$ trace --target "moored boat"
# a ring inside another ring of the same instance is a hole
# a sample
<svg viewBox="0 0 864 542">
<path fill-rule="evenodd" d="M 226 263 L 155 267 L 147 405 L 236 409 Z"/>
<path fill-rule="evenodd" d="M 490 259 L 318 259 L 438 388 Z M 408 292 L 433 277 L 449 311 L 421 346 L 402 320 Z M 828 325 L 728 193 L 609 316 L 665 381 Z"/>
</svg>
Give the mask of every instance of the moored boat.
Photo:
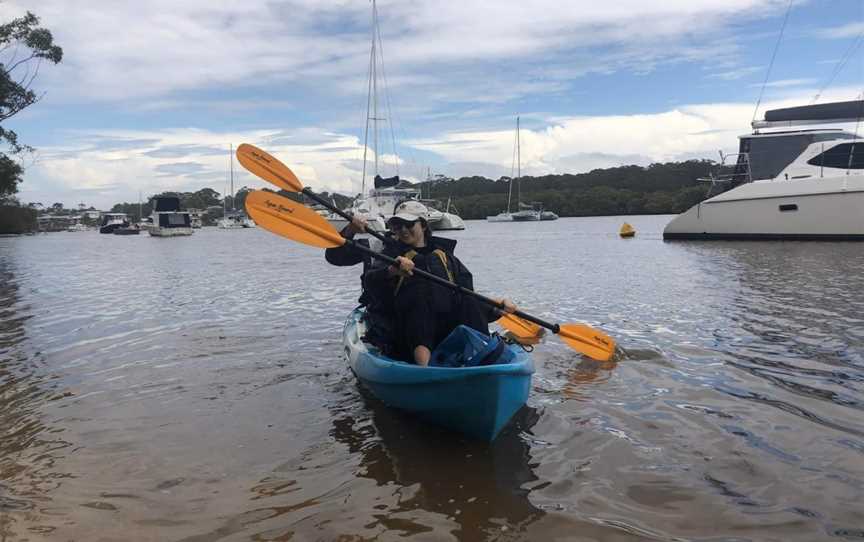
<svg viewBox="0 0 864 542">
<path fill-rule="evenodd" d="M 128 226 L 126 227 L 116 228 L 113 232 L 114 235 L 140 235 L 140 229 L 136 226 Z"/>
<path fill-rule="evenodd" d="M 104 213 L 99 228 L 99 232 L 103 234 L 112 234 L 117 228 L 124 228 L 129 226 L 128 215 L 125 213 Z"/>
<path fill-rule="evenodd" d="M 152 198 L 153 203 L 152 224 L 148 229 L 148 233 L 152 236 L 161 237 L 187 236 L 192 235 L 194 231 L 191 225 L 191 218 L 188 212 L 180 210 L 180 201 L 179 197 L 173 196 L 157 196 Z"/>
<path fill-rule="evenodd" d="M 861 140 L 856 132 L 826 128 L 804 129 L 805 126 L 859 122 L 864 112 L 864 101 L 856 100 L 768 110 L 764 119 L 751 122 L 753 133 L 739 136 L 739 153 L 722 155 L 721 162 L 707 180 L 711 181 L 713 196 L 695 205 L 669 222 L 663 233 L 664 239 L 707 239 L 864 240 L 864 163 Z"/>
<path fill-rule="evenodd" d="M 423 367 L 385 357 L 378 349 L 362 340 L 366 330 L 362 309 L 356 309 L 349 316 L 343 329 L 343 344 L 350 367 L 361 384 L 388 406 L 409 412 L 428 422 L 457 431 L 479 440 L 492 441 L 528 399 L 534 370 L 531 358 L 521 347 L 509 344 L 505 347 L 511 350 L 515 360 L 511 363 L 466 367 Z"/>
</svg>

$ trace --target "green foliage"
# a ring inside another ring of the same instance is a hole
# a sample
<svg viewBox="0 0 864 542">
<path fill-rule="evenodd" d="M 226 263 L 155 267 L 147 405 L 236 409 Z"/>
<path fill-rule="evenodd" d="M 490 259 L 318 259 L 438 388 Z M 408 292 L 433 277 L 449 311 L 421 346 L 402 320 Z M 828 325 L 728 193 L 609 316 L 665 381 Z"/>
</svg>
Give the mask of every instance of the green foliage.
<svg viewBox="0 0 864 542">
<path fill-rule="evenodd" d="M 36 218 L 37 214 L 35 210 L 30 208 L 10 205 L 0 205 L 0 234 L 17 234 L 35 231 L 37 227 L 37 223 Z"/>
<path fill-rule="evenodd" d="M 11 198 L 13 194 L 17 192 L 17 185 L 22 179 L 23 169 L 18 162 L 15 161 L 5 154 L 0 153 L 0 204 Z"/>
<path fill-rule="evenodd" d="M 0 122 L 4 121 L 38 101 L 41 97 L 31 88 L 39 69 L 43 59 L 56 64 L 62 60 L 63 50 L 53 43 L 53 36 L 49 30 L 38 27 L 39 19 L 28 11 L 25 16 L 0 25 L 0 52 L 5 54 L 0 66 Z M 12 159 L 0 152 L 0 198 L 1 199 L 15 193 L 23 171 L 19 165 L 16 169 L 7 165 Z M 0 142 L 5 142 L 13 154 L 33 150 L 19 141 L 15 132 L 0 126 Z"/>
<path fill-rule="evenodd" d="M 714 163 L 708 160 L 691 160 L 683 162 L 656 163 L 646 167 L 632 165 L 596 170 L 586 173 L 524 177 L 519 180 L 519 191 L 514 184 L 510 211 L 517 210 L 517 193 L 521 192 L 523 203 L 539 202 L 544 209 L 552 210 L 561 216 L 588 216 L 634 214 L 680 213 L 707 197 L 707 186 L 696 184 L 696 179 L 704 176 Z M 480 219 L 506 211 L 510 178 L 503 177 L 495 181 L 481 177 L 464 177 L 456 180 L 440 176 L 430 181 L 418 184 L 425 197 L 429 194 L 444 205 L 449 197 L 464 219 Z"/>
</svg>

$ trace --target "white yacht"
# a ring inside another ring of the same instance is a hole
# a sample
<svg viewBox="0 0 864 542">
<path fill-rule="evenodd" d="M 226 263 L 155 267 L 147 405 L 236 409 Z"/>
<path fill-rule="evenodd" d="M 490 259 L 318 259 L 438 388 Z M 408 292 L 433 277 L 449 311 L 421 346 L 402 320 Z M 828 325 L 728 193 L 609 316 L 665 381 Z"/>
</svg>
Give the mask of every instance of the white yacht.
<svg viewBox="0 0 864 542">
<path fill-rule="evenodd" d="M 180 210 L 180 201 L 179 197 L 173 196 L 157 196 L 152 199 L 153 211 L 151 216 L 153 224 L 148 227 L 148 231 L 151 236 L 162 237 L 185 236 L 192 235 L 194 231 L 192 227 L 190 212 Z"/>
<path fill-rule="evenodd" d="M 253 228 L 257 225 L 249 217 L 244 214 L 234 211 L 235 212 L 230 212 L 217 221 L 217 226 L 222 229 L 234 229 Z"/>
<path fill-rule="evenodd" d="M 430 224 L 433 230 L 439 231 L 454 230 L 465 230 L 465 223 L 456 210 L 452 205 L 449 197 L 443 212 L 436 209 L 443 206 L 436 200 L 421 200 L 431 212 L 437 213 L 435 222 Z"/>
<path fill-rule="evenodd" d="M 741 136 L 738 154 L 724 155 L 718 170 L 711 175 L 712 186 L 728 189 L 694 206 L 671 221 L 664 230 L 664 239 L 788 239 L 811 240 L 864 240 L 864 146 L 857 134 L 839 129 L 802 129 L 803 126 L 859 122 L 864 114 L 864 101 L 858 100 L 779 109 L 767 111 L 764 120 L 752 122 L 754 133 Z M 784 128 L 781 132 L 762 130 Z"/>
</svg>

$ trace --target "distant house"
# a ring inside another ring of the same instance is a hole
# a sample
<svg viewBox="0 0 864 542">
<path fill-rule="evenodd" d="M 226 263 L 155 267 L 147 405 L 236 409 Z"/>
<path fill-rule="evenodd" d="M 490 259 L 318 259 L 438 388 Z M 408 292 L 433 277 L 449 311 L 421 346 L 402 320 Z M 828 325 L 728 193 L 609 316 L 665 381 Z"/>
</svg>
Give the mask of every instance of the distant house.
<svg viewBox="0 0 864 542">
<path fill-rule="evenodd" d="M 83 217 L 85 217 L 88 219 L 97 220 L 101 217 L 102 213 L 101 211 L 95 210 L 86 210 L 82 212 Z"/>
</svg>

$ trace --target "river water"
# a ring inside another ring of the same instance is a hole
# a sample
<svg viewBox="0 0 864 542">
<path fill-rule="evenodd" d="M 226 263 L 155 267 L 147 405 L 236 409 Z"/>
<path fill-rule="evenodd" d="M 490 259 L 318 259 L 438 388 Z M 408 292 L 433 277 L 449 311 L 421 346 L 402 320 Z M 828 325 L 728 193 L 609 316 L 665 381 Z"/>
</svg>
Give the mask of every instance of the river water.
<svg viewBox="0 0 864 542">
<path fill-rule="evenodd" d="M 469 222 L 467 231 L 453 233 L 461 258 L 474 273 L 478 292 L 511 297 L 527 312 L 558 322 L 585 322 L 614 336 L 626 353 L 617 363 L 598 363 L 581 357 L 552 336 L 534 350 L 536 371 L 529 403 L 492 445 L 470 442 L 383 407 L 357 386 L 341 355 L 341 325 L 359 295 L 359 268 L 328 267 L 321 252 L 258 230 L 200 230 L 190 238 L 120 237 L 83 232 L 0 239 L 0 540 L 126 541 L 287 540 L 801 540 L 862 540 L 864 529 L 864 244 L 801 242 L 663 242 L 661 232 L 669 216 L 625 217 L 639 232 L 634 240 L 617 238 L 624 217 L 576 218 L 532 224 Z"/>
</svg>

